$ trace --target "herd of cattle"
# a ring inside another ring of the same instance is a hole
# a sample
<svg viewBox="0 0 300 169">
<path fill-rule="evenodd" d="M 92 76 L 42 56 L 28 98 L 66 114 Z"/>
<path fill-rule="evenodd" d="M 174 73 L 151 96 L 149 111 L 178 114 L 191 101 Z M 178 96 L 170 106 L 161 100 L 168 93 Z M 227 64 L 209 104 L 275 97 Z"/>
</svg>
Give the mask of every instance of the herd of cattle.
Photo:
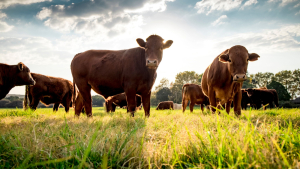
<svg viewBox="0 0 300 169">
<path fill-rule="evenodd" d="M 67 113 L 70 107 L 74 107 L 75 111 L 75 115 L 79 116 L 84 110 L 88 117 L 92 117 L 92 110 L 91 89 L 105 98 L 106 112 L 114 112 L 117 106 L 126 107 L 133 117 L 137 107 L 143 106 L 146 118 L 150 116 L 150 102 L 151 90 L 157 76 L 156 71 L 162 59 L 164 49 L 168 48 L 172 45 L 173 41 L 169 40 L 163 43 L 164 39 L 157 35 L 151 35 L 145 41 L 139 38 L 136 40 L 140 47 L 123 50 L 89 50 L 75 55 L 71 63 L 71 71 L 73 78 L 73 83 L 68 80 L 60 78 L 47 76 L 30 72 L 29 68 L 22 63 L 15 65 L 9 65 L 0 63 L 0 100 L 4 98 L 14 86 L 26 85 L 24 104 L 25 110 L 28 106 L 32 109 L 36 109 L 39 101 L 47 105 L 54 103 L 53 111 L 57 111 L 60 104 L 64 106 Z M 168 101 L 159 103 L 157 109 L 182 109 L 184 113 L 189 101 L 191 113 L 195 104 L 201 105 L 202 112 L 205 104 L 213 112 L 222 107 L 229 113 L 233 102 L 234 112 L 237 116 L 241 114 L 241 108 L 246 108 L 248 104 L 257 109 L 261 108 L 261 104 L 268 104 L 272 109 L 274 103 L 278 108 L 278 96 L 276 90 L 263 88 L 257 89 L 241 89 L 242 85 L 246 78 L 247 67 L 249 61 L 256 61 L 260 56 L 254 53 L 249 53 L 245 47 L 238 45 L 230 48 L 218 55 L 205 71 L 200 85 L 192 84 L 185 84 L 182 89 L 182 105 Z"/>
</svg>

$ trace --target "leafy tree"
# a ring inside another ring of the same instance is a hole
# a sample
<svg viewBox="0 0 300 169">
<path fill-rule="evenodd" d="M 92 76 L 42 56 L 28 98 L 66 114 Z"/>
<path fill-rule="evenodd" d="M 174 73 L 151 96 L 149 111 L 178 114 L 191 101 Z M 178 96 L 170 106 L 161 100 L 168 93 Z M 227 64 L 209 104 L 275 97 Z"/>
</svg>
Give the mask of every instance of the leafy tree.
<svg viewBox="0 0 300 169">
<path fill-rule="evenodd" d="M 12 102 L 13 101 L 17 101 L 21 99 L 17 96 L 10 96 L 6 98 L 8 100 Z"/>
<path fill-rule="evenodd" d="M 287 90 L 281 83 L 274 81 L 272 81 L 268 86 L 267 84 L 267 88 L 270 89 L 275 89 L 277 91 L 279 99 L 279 101 L 286 101 L 290 100 L 291 97 Z"/>
<path fill-rule="evenodd" d="M 275 76 L 274 80 L 281 83 L 283 85 L 284 85 L 287 90 L 290 94 L 293 99 L 295 96 L 295 91 L 292 90 L 293 82 L 293 76 L 292 71 L 286 70 L 282 70 L 284 71 L 281 71 L 275 74 Z"/>
<path fill-rule="evenodd" d="M 96 96 L 92 96 L 92 105 L 98 107 L 100 106 L 101 108 L 103 105 L 103 104 L 105 101 L 103 97 L 99 95 L 94 95 Z"/>
<path fill-rule="evenodd" d="M 163 78 L 163 80 L 162 78 L 159 85 L 155 87 L 155 91 L 159 91 L 161 89 L 165 87 L 169 88 L 169 80 L 167 78 Z"/>
<path fill-rule="evenodd" d="M 171 96 L 171 90 L 169 88 L 165 87 L 163 87 L 163 88 L 158 91 L 157 90 L 156 97 L 157 101 L 161 102 L 162 101 L 168 101 L 169 99 L 170 94 Z"/>
<path fill-rule="evenodd" d="M 270 72 L 263 73 L 259 72 L 257 73 L 253 76 L 252 76 L 254 80 L 254 83 L 258 88 L 267 86 L 274 78 L 274 74 Z"/>
<path fill-rule="evenodd" d="M 291 94 L 292 92 L 293 98 L 297 96 L 295 95 L 300 95 L 300 69 L 297 69 L 293 71 L 292 74 L 293 78 L 293 82 L 291 88 L 291 92 L 290 90 Z"/>
</svg>

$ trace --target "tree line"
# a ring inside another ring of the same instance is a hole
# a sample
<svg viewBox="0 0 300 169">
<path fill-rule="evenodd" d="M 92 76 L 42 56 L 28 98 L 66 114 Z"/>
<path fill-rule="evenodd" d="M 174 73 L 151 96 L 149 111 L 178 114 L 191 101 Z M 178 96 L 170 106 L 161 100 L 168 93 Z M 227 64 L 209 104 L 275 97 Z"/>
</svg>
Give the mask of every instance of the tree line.
<svg viewBox="0 0 300 169">
<path fill-rule="evenodd" d="M 255 74 L 247 74 L 247 80 L 243 84 L 242 88 L 257 88 L 266 87 L 269 89 L 276 89 L 278 93 L 280 101 L 287 101 L 296 98 L 300 93 L 299 86 L 300 88 L 300 69 L 293 70 L 295 71 L 285 70 L 281 71 L 275 74 L 270 72 L 264 72 L 266 73 L 259 72 Z M 174 82 L 170 82 L 167 78 L 163 78 L 155 89 L 152 93 L 151 98 L 151 105 L 156 106 L 159 102 L 164 101 L 172 101 L 175 103 L 182 103 L 182 89 L 183 85 L 187 83 L 191 83 L 201 85 L 201 82 L 203 74 L 199 74 L 194 71 L 185 71 L 177 74 Z"/>
</svg>

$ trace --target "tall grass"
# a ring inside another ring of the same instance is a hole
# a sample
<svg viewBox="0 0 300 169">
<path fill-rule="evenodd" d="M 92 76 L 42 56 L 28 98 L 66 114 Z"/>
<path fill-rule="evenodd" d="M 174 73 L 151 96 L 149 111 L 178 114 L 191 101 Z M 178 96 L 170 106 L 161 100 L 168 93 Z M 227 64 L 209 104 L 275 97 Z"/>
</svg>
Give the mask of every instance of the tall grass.
<svg viewBox="0 0 300 169">
<path fill-rule="evenodd" d="M 242 116 L 238 118 L 232 114 L 228 115 L 222 110 L 220 115 L 212 114 L 208 111 L 203 112 L 198 108 L 192 114 L 187 110 L 184 114 L 179 110 L 168 110 L 160 111 L 152 108 L 150 118 L 145 118 L 142 110 L 138 111 L 133 119 L 124 109 L 118 109 L 115 113 L 105 114 L 103 108 L 93 108 L 94 116 L 91 120 L 83 115 L 79 118 L 74 118 L 73 109 L 67 114 L 61 109 L 55 113 L 50 109 L 39 109 L 34 112 L 14 109 L 0 109 L 0 168 L 295 168 L 300 167 L 300 109 L 247 110 L 242 112 Z"/>
</svg>

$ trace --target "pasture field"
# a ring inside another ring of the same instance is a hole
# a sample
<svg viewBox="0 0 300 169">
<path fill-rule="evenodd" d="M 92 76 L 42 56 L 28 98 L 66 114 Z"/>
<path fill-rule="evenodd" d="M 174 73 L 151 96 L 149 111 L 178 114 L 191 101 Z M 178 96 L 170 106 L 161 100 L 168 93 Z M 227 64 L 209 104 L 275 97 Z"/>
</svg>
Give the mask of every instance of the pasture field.
<svg viewBox="0 0 300 169">
<path fill-rule="evenodd" d="M 125 109 L 119 109 L 114 113 L 107 114 L 99 107 L 93 107 L 94 117 L 90 119 L 83 115 L 79 119 L 74 117 L 73 108 L 67 115 L 61 107 L 55 114 L 50 108 L 39 109 L 35 112 L 18 109 L 0 109 L 0 168 L 300 168 L 300 109 L 248 110 L 242 112 L 242 116 L 238 118 L 233 115 L 233 111 L 228 115 L 222 110 L 221 115 L 211 114 L 207 111 L 203 112 L 198 108 L 191 114 L 188 110 L 184 113 L 179 110 L 172 110 L 157 111 L 152 107 L 150 118 L 144 118 L 143 110 L 139 110 L 133 118 L 128 115 Z"/>
</svg>

